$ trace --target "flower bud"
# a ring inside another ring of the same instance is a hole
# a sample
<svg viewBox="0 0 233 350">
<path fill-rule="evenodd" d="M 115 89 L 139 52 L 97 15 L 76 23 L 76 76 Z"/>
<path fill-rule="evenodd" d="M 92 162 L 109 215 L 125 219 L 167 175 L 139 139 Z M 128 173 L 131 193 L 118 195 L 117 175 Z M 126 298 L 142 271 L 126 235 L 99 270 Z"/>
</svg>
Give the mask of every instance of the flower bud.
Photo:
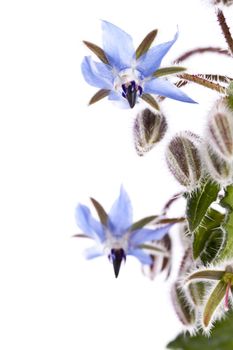
<svg viewBox="0 0 233 350">
<path fill-rule="evenodd" d="M 150 109 L 146 108 L 138 114 L 135 120 L 133 128 L 135 147 L 137 152 L 141 157 L 145 153 L 151 150 L 155 145 L 157 143 L 163 138 L 167 130 L 167 123 L 165 118 L 162 114 L 158 112 L 154 113 Z"/>
<path fill-rule="evenodd" d="M 188 132 L 184 132 L 179 134 L 172 139 L 169 144 L 166 151 L 166 158 L 168 166 L 170 170 L 179 183 L 184 186 L 191 190 L 195 188 L 198 184 L 202 174 L 202 167 L 200 153 L 198 148 L 198 144 L 200 144 L 200 138 L 196 135 Z"/>
<path fill-rule="evenodd" d="M 189 284 L 188 288 L 189 294 L 193 304 L 198 307 L 201 306 L 202 306 L 204 299 L 206 291 L 207 285 L 207 283 L 199 282 L 195 283 L 193 283 Z"/>
<path fill-rule="evenodd" d="M 226 99 L 220 99 L 215 105 L 209 114 L 209 118 L 207 126 L 206 134 L 206 138 L 208 141 L 211 148 L 222 158 L 228 161 L 233 161 L 233 113 L 228 107 Z"/>
<path fill-rule="evenodd" d="M 182 323 L 186 326 L 190 326 L 195 324 L 196 319 L 196 315 L 194 310 L 190 304 L 185 294 L 185 291 L 181 289 L 181 286 L 177 282 L 173 284 L 171 292 L 172 300 L 174 308 L 178 317 Z"/>
<path fill-rule="evenodd" d="M 206 165 L 207 171 L 214 180 L 218 183 L 223 186 L 226 186 L 232 183 L 233 175 L 233 164 L 228 162 L 222 158 L 221 158 L 213 151 L 207 146 L 205 151 L 204 154 L 204 160 Z"/>
<path fill-rule="evenodd" d="M 160 273 L 165 272 L 166 274 L 166 279 L 169 278 L 171 271 L 171 257 L 172 245 L 172 241 L 169 235 L 169 233 L 162 238 L 159 242 L 162 248 L 165 248 L 167 252 L 167 255 L 165 256 L 162 254 L 155 255 L 151 255 L 152 263 L 149 265 L 143 265 L 142 267 L 142 271 L 144 275 L 148 277 L 152 280 Z"/>
<path fill-rule="evenodd" d="M 233 0 L 211 0 L 211 3 L 214 5 L 218 5 L 222 3 L 224 5 L 229 6 L 233 4 Z"/>
</svg>

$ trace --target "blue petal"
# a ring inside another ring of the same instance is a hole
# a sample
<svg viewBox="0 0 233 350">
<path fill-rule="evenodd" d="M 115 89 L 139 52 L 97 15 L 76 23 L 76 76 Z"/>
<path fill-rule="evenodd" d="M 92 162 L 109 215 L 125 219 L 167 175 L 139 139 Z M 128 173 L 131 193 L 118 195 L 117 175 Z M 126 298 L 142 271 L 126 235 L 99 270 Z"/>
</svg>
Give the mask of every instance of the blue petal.
<svg viewBox="0 0 233 350">
<path fill-rule="evenodd" d="M 145 83 L 143 91 L 146 93 L 156 94 L 180 101 L 184 102 L 193 103 L 197 103 L 193 100 L 181 90 L 167 80 L 159 78 L 155 78 Z"/>
<path fill-rule="evenodd" d="M 151 241 L 155 240 L 159 240 L 163 238 L 166 235 L 173 224 L 169 224 L 160 228 L 154 229 L 147 229 L 145 228 L 137 230 L 133 232 L 130 238 L 130 245 L 132 246 L 136 246 L 142 244 L 142 243 Z"/>
<path fill-rule="evenodd" d="M 77 224 L 85 234 L 94 239 L 99 239 L 102 243 L 105 239 L 105 235 L 102 224 L 93 218 L 88 207 L 84 205 L 79 204 L 76 209 L 76 211 L 75 215 Z"/>
<path fill-rule="evenodd" d="M 103 252 L 95 246 L 90 248 L 89 248 L 85 250 L 84 254 L 87 260 L 88 259 L 92 259 L 103 255 Z"/>
<path fill-rule="evenodd" d="M 124 109 L 129 109 L 130 107 L 128 101 L 124 98 L 123 98 L 121 94 L 114 91 L 111 91 L 109 95 L 108 94 L 108 98 L 111 102 L 112 101 L 116 102 L 118 107 Z"/>
<path fill-rule="evenodd" d="M 100 62 L 94 62 L 90 56 L 85 56 L 81 66 L 82 73 L 87 83 L 93 86 L 104 89 L 112 89 L 114 79 L 110 66 Z"/>
<path fill-rule="evenodd" d="M 134 49 L 132 39 L 132 37 L 118 27 L 106 21 L 102 21 L 103 39 L 103 48 L 106 55 L 110 64 L 118 70 L 122 70 L 131 66 L 134 53 Z"/>
<path fill-rule="evenodd" d="M 109 220 L 108 225 L 110 230 L 113 235 L 118 236 L 118 237 L 123 235 L 131 225 L 132 223 L 132 208 L 130 200 L 127 193 L 126 192 L 123 187 L 121 187 L 120 194 L 118 198 L 113 205 L 109 213 Z"/>
<path fill-rule="evenodd" d="M 127 255 L 132 255 L 136 257 L 142 264 L 150 265 L 152 263 L 152 259 L 149 254 L 145 253 L 142 249 L 132 249 L 128 251 Z"/>
<path fill-rule="evenodd" d="M 137 69 L 146 77 L 147 77 L 153 74 L 160 66 L 161 62 L 163 58 L 167 53 L 173 44 L 174 44 L 178 37 L 178 32 L 177 32 L 172 41 L 167 42 L 153 47 L 146 52 L 143 56 L 141 56 L 137 62 Z"/>
</svg>

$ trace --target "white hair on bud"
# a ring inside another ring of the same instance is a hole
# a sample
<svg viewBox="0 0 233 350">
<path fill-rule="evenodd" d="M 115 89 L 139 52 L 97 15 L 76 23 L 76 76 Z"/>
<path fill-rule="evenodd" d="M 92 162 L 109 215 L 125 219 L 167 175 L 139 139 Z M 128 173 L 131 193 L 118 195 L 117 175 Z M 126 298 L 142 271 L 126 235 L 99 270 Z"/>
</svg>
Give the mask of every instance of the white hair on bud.
<svg viewBox="0 0 233 350">
<path fill-rule="evenodd" d="M 217 153 L 219 157 L 227 161 L 233 161 L 233 113 L 230 109 L 227 104 L 226 98 L 221 98 L 216 102 L 210 111 L 207 118 L 207 123 L 205 133 L 205 139 L 207 140 L 207 144 Z M 216 122 L 219 121 L 219 123 Z"/>
</svg>

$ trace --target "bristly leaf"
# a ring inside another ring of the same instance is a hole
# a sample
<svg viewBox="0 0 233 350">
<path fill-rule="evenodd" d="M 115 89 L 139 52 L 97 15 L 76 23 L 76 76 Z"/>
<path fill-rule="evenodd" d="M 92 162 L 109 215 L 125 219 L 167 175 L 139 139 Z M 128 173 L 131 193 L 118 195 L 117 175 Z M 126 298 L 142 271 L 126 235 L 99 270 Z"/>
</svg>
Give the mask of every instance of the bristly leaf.
<svg viewBox="0 0 233 350">
<path fill-rule="evenodd" d="M 91 99 L 89 102 L 89 105 L 93 104 L 104 98 L 108 96 L 110 92 L 110 90 L 104 89 L 100 89 Z"/>
<path fill-rule="evenodd" d="M 106 226 L 107 225 L 108 217 L 107 213 L 106 212 L 102 206 L 98 201 L 93 198 L 90 198 L 96 210 L 99 217 L 101 223 Z"/>
<path fill-rule="evenodd" d="M 209 327 L 208 326 L 213 315 L 216 309 L 222 300 L 226 292 L 226 283 L 222 281 L 220 281 L 215 288 L 209 297 L 209 298 L 205 306 L 203 314 L 203 323 L 205 327 Z"/>
<path fill-rule="evenodd" d="M 134 230 L 140 229 L 146 225 L 150 223 L 155 220 L 158 216 L 154 215 L 155 216 L 149 216 L 139 220 L 139 221 L 136 222 L 132 224 L 131 228 L 130 229 L 131 232 L 136 231 Z"/>
<path fill-rule="evenodd" d="M 225 194 L 220 202 L 220 203 L 227 211 L 226 217 L 223 225 L 222 226 L 223 228 L 226 232 L 227 239 L 226 240 L 226 245 L 219 257 L 219 259 L 228 259 L 233 257 L 233 185 L 230 185 L 225 188 Z"/>
<path fill-rule="evenodd" d="M 194 259 L 200 258 L 203 264 L 207 264 L 210 263 L 216 259 L 218 259 L 220 252 L 224 247 L 226 243 L 226 235 L 223 228 L 219 226 L 221 226 L 225 218 L 225 215 L 219 212 L 212 208 L 209 208 L 206 213 L 199 225 L 193 233 L 193 255 Z"/>
<path fill-rule="evenodd" d="M 152 95 L 148 94 L 144 94 L 140 97 L 151 106 L 157 110 L 159 111 L 160 110 L 158 102 L 156 101 Z"/>
<path fill-rule="evenodd" d="M 169 75 L 172 74 L 174 74 L 182 72 L 186 70 L 186 68 L 177 66 L 173 66 L 169 67 L 159 68 L 158 70 L 153 73 L 153 77 L 157 77 L 156 78 Z"/>
<path fill-rule="evenodd" d="M 146 35 L 146 36 L 143 40 L 138 47 L 136 51 L 136 59 L 137 59 L 147 52 L 155 38 L 157 34 L 158 30 L 154 30 L 152 31 Z"/>
<path fill-rule="evenodd" d="M 195 272 L 188 276 L 189 277 L 185 280 L 188 282 L 192 282 L 192 281 L 197 279 L 198 280 L 221 280 L 221 279 L 224 275 L 227 272 L 224 270 L 203 270 Z"/>
<path fill-rule="evenodd" d="M 108 64 L 109 64 L 108 60 L 103 49 L 93 43 L 87 41 L 83 41 L 84 44 L 94 53 L 95 53 L 95 54 L 103 63 Z"/>
<path fill-rule="evenodd" d="M 186 213 L 190 231 L 193 232 L 198 226 L 201 222 L 205 215 L 210 205 L 215 201 L 216 201 L 220 188 L 220 186 L 212 181 L 208 179 L 194 192 L 187 199 L 187 204 Z"/>
<path fill-rule="evenodd" d="M 233 350 L 232 324 L 233 326 L 233 313 L 230 313 L 225 319 L 217 322 L 211 333 L 211 337 L 206 337 L 200 332 L 194 336 L 190 336 L 187 334 L 181 334 L 174 340 L 167 345 L 167 349 L 180 350 L 202 350 L 206 349 L 211 350 Z"/>
</svg>

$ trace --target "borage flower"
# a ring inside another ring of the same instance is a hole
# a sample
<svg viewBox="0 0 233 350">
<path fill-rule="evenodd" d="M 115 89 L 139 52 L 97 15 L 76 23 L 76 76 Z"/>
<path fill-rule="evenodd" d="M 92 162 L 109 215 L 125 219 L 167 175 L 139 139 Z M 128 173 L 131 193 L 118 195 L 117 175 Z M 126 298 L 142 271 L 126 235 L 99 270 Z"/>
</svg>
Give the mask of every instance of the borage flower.
<svg viewBox="0 0 233 350">
<path fill-rule="evenodd" d="M 103 37 L 103 49 L 92 43 L 84 41 L 88 48 L 94 52 L 102 62 L 96 62 L 92 60 L 91 56 L 85 57 L 81 66 L 83 75 L 88 84 L 100 88 L 90 101 L 90 104 L 94 103 L 107 96 L 109 100 L 115 101 L 119 102 L 121 107 L 126 108 L 133 108 L 138 101 L 138 98 L 141 98 L 153 106 L 158 109 L 158 105 L 155 99 L 149 94 L 155 94 L 184 102 L 195 103 L 194 101 L 178 88 L 166 79 L 159 77 L 180 72 L 185 69 L 181 67 L 173 67 L 159 68 L 162 60 L 177 39 L 178 33 L 175 34 L 173 40 L 160 44 L 151 48 L 150 47 L 157 33 L 157 30 L 150 32 L 135 51 L 131 36 L 116 26 L 106 21 L 102 21 Z"/>
<path fill-rule="evenodd" d="M 86 250 L 85 253 L 87 259 L 91 259 L 100 256 L 107 255 L 114 268 L 115 277 L 117 277 L 119 273 L 122 261 L 125 261 L 127 255 L 131 255 L 137 258 L 142 264 L 151 265 L 153 261 L 152 260 L 151 254 L 156 253 L 167 253 L 159 248 L 158 249 L 153 245 L 145 244 L 143 243 L 161 239 L 166 235 L 173 224 L 169 224 L 155 229 L 144 228 L 145 225 L 155 219 L 155 216 L 151 216 L 143 219 L 135 223 L 132 223 L 132 208 L 130 200 L 125 190 L 121 186 L 120 195 L 113 205 L 108 215 L 101 205 L 95 199 L 91 198 L 93 204 L 96 210 L 100 219 L 100 222 L 95 219 L 86 205 L 79 204 L 76 209 L 76 220 L 78 225 L 84 233 L 86 235 L 75 235 L 75 237 L 85 236 L 91 238 L 97 242 L 95 246 Z"/>
</svg>

